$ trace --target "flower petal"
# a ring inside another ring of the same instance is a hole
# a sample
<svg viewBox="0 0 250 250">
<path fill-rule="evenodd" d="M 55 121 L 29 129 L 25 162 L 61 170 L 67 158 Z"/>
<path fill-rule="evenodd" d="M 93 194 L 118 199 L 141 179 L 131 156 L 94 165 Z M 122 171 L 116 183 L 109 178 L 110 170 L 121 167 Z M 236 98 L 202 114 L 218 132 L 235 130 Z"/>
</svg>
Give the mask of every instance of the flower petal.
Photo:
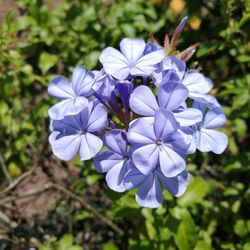
<svg viewBox="0 0 250 250">
<path fill-rule="evenodd" d="M 153 170 L 156 166 L 158 164 L 159 156 L 159 150 L 156 144 L 148 144 L 150 145 L 143 146 L 136 149 L 132 154 L 132 158 L 134 163 L 137 168 L 141 173 L 146 175 L 153 171 Z"/>
<path fill-rule="evenodd" d="M 202 112 L 200 110 L 192 108 L 188 108 L 179 112 L 175 112 L 174 115 L 175 119 L 180 123 L 180 126 L 189 126 L 193 125 L 202 121 L 203 117 Z"/>
<path fill-rule="evenodd" d="M 219 110 L 219 109 L 222 110 L 221 105 L 220 105 L 215 97 L 211 95 L 207 94 L 202 94 L 191 92 L 189 93 L 189 97 L 195 101 L 193 105 L 193 107 L 197 108 L 196 106 L 198 102 L 206 108 L 213 109 L 215 108 Z M 202 111 L 200 108 L 199 109 Z"/>
<path fill-rule="evenodd" d="M 121 51 L 126 58 L 129 63 L 132 64 L 138 60 L 143 54 L 143 52 L 145 48 L 145 44 L 144 40 L 141 39 L 125 38 L 120 42 L 120 47 Z"/>
<path fill-rule="evenodd" d="M 72 99 L 68 99 L 61 101 L 50 108 L 48 112 L 51 119 L 54 120 L 60 120 L 64 118 L 65 116 L 74 115 L 78 114 L 79 113 L 87 106 L 88 102 L 88 100 L 84 97 L 79 97 Z"/>
<path fill-rule="evenodd" d="M 72 77 L 72 87 L 77 95 L 79 96 L 81 95 L 85 96 L 91 93 L 89 93 L 93 85 L 94 81 L 94 74 L 91 78 L 91 74 L 83 67 L 82 67 L 79 66 L 74 69 Z"/>
<path fill-rule="evenodd" d="M 143 118 L 139 118 L 131 123 L 130 124 L 128 132 L 128 139 L 130 143 L 147 144 L 155 143 L 156 139 L 154 131 L 153 124 L 147 120 Z"/>
<path fill-rule="evenodd" d="M 196 140 L 194 135 L 196 131 L 193 127 L 181 127 L 181 128 L 178 132 L 182 137 L 188 146 L 188 148 L 186 150 L 186 154 L 193 154 L 196 150 Z M 185 155 L 180 153 L 178 149 L 178 154 L 184 157 Z M 175 144 L 174 147 L 175 148 L 176 148 Z M 179 142 L 178 145 L 180 145 Z"/>
<path fill-rule="evenodd" d="M 223 126 L 226 121 L 226 118 L 224 114 L 221 110 L 218 110 L 217 108 L 213 108 L 215 109 L 210 110 L 207 112 L 203 123 L 204 123 L 203 127 L 207 129 L 211 129 L 216 128 Z"/>
<path fill-rule="evenodd" d="M 65 99 L 72 98 L 76 95 L 75 94 L 70 83 L 67 80 L 67 79 L 62 76 L 58 76 L 54 77 L 48 87 L 48 92 L 50 96 L 60 99 Z"/>
<path fill-rule="evenodd" d="M 211 129 L 209 129 L 201 128 L 200 132 L 197 132 L 196 135 L 196 141 L 197 147 L 200 151 L 204 152 L 208 152 L 211 151 L 217 154 L 221 154 L 226 148 L 228 143 L 228 138 L 224 133 Z"/>
<path fill-rule="evenodd" d="M 162 61 L 165 55 L 163 50 L 159 50 L 152 52 L 141 57 L 136 63 L 135 67 L 132 68 L 130 72 L 132 76 L 133 75 L 150 75 L 156 68 L 156 64 L 157 64 Z"/>
<path fill-rule="evenodd" d="M 102 69 L 103 70 L 98 71 L 94 71 L 95 77 L 95 81 L 92 87 L 93 90 L 104 100 L 108 100 L 111 98 L 111 94 L 115 87 L 116 83 L 116 81 Z"/>
<path fill-rule="evenodd" d="M 94 165 L 97 172 L 99 172 L 103 173 L 107 172 L 112 168 L 118 164 L 122 161 L 123 161 L 123 158 L 119 155 L 111 151 L 104 150 L 96 155 L 94 159 Z"/>
<path fill-rule="evenodd" d="M 189 70 L 185 75 L 184 79 L 183 79 L 182 83 L 188 88 L 189 92 L 199 93 L 201 94 L 205 94 L 209 92 L 213 86 L 213 84 L 209 78 L 204 77 L 204 75 L 200 73 L 195 70 Z"/>
<path fill-rule="evenodd" d="M 136 196 L 136 200 L 140 205 L 144 207 L 155 208 L 159 207 L 161 205 L 163 197 L 162 196 L 162 192 L 160 184 L 158 179 L 155 175 L 151 173 L 143 183 L 138 190 Z"/>
<path fill-rule="evenodd" d="M 165 56 L 165 53 L 163 49 L 161 49 L 147 54 L 142 57 L 137 61 L 136 66 L 136 67 L 140 68 L 146 66 L 152 66 L 157 64 L 162 61 Z"/>
<path fill-rule="evenodd" d="M 111 189 L 117 192 L 123 192 L 126 190 L 126 186 L 124 184 L 124 178 L 127 172 L 130 167 L 130 165 L 123 161 L 121 161 L 121 162 L 110 169 L 106 175 L 106 181 L 110 189 Z"/>
<path fill-rule="evenodd" d="M 95 132 L 103 129 L 106 128 L 107 124 L 107 111 L 104 105 L 102 104 L 97 104 L 99 105 L 95 106 L 90 115 L 88 120 L 87 129 L 88 132 Z"/>
<path fill-rule="evenodd" d="M 169 148 L 176 152 L 178 155 L 184 158 L 186 157 L 187 153 L 191 143 L 192 137 L 190 134 L 186 134 L 182 131 L 186 131 L 188 130 L 183 130 L 183 128 L 189 128 L 187 127 L 181 127 L 181 129 L 172 134 L 167 139 L 164 144 Z"/>
<path fill-rule="evenodd" d="M 104 67 L 105 72 L 115 77 L 116 78 L 121 80 L 126 79 L 130 72 L 130 68 L 128 66 L 129 64 L 126 58 L 122 53 L 115 49 L 110 47 L 109 47 L 105 49 L 104 49 L 101 54 L 99 58 L 101 63 L 103 64 L 103 69 Z"/>
<path fill-rule="evenodd" d="M 125 156 L 127 153 L 127 136 L 125 131 L 118 129 L 112 129 L 111 131 L 106 133 L 103 139 L 105 145 L 107 146 L 113 151 L 122 156 Z"/>
<path fill-rule="evenodd" d="M 73 159 L 73 158 L 77 153 L 79 149 L 81 142 L 82 139 L 80 135 L 78 134 L 74 135 L 72 135 L 64 136 L 59 139 L 55 140 L 49 140 L 53 143 L 51 143 L 53 153 L 54 153 L 59 159 L 67 161 Z"/>
<path fill-rule="evenodd" d="M 173 150 L 166 146 L 161 146 L 161 148 L 159 152 L 160 168 L 163 174 L 167 177 L 174 177 L 184 170 L 186 168 L 186 164 L 184 159 Z"/>
<path fill-rule="evenodd" d="M 156 139 L 164 140 L 165 139 L 170 135 L 175 132 L 179 129 L 179 123 L 175 120 L 174 116 L 171 112 L 164 110 L 157 110 L 155 116 L 154 125 L 154 129 L 156 137 Z"/>
<path fill-rule="evenodd" d="M 143 175 L 134 165 L 133 167 L 131 167 L 125 176 L 124 182 L 124 186 L 125 184 L 127 190 L 130 190 L 136 187 L 137 187 L 142 184 L 147 177 L 147 175 Z"/>
<path fill-rule="evenodd" d="M 139 76 L 147 76 L 151 74 L 155 69 L 155 67 L 151 65 L 141 66 L 140 67 L 136 65 L 135 67 L 131 68 L 130 73 L 131 75 L 136 76 L 136 75 Z"/>
<path fill-rule="evenodd" d="M 173 70 L 170 69 L 168 70 L 162 70 L 162 79 L 160 83 L 161 84 L 168 84 L 170 82 L 176 83 L 180 83 L 179 77 L 178 76 L 175 70 L 171 69 Z"/>
<path fill-rule="evenodd" d="M 90 133 L 85 133 L 87 134 L 82 135 L 82 140 L 80 148 L 80 159 L 82 160 L 86 160 L 90 159 L 98 153 L 98 152 L 101 148 L 103 144 L 102 140 L 96 136 Z"/>
<path fill-rule="evenodd" d="M 167 56 L 169 57 L 165 57 L 163 61 L 163 69 L 165 70 L 174 69 L 179 77 L 181 81 L 183 77 L 185 72 L 186 67 L 185 62 L 182 61 L 179 57 L 175 56 Z"/>
<path fill-rule="evenodd" d="M 188 183 L 189 183 L 190 177 L 187 171 L 185 170 L 179 174 L 175 177 L 169 178 L 165 177 L 163 174 L 159 173 L 157 173 L 163 185 L 168 191 L 170 193 L 176 197 L 179 197 L 186 191 Z"/>
<path fill-rule="evenodd" d="M 75 116 L 67 116 L 63 118 L 65 119 L 59 120 L 52 120 L 51 125 L 52 130 L 60 132 L 60 137 L 68 135 L 78 134 L 81 129 L 81 125 L 78 114 Z"/>
<path fill-rule="evenodd" d="M 173 82 L 168 82 L 170 83 L 162 84 L 160 85 L 158 89 L 158 99 L 160 108 L 170 110 L 168 111 L 172 111 L 179 107 L 186 99 L 188 96 L 188 89 L 182 84 L 175 83 Z"/>
<path fill-rule="evenodd" d="M 150 88 L 146 86 L 140 86 L 136 88 L 135 88 L 130 97 L 130 101 L 129 104 L 131 108 L 135 113 L 145 116 L 154 116 L 155 110 L 158 109 L 158 104 L 154 95 Z"/>
</svg>

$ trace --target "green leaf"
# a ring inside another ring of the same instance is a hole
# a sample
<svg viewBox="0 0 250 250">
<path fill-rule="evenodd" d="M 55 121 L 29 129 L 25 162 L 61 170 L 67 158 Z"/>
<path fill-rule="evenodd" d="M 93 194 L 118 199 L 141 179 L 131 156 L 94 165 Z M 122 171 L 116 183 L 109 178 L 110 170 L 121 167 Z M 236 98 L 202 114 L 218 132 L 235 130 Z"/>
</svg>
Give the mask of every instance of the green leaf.
<svg viewBox="0 0 250 250">
<path fill-rule="evenodd" d="M 87 53 L 89 54 L 85 56 L 85 64 L 87 68 L 91 69 L 95 67 L 97 65 L 98 61 L 98 60 L 100 53 L 99 51 L 93 51 L 89 53 Z"/>
<path fill-rule="evenodd" d="M 4 20 L 3 26 L 6 25 L 7 30 L 11 30 L 10 29 L 13 19 L 13 12 L 12 11 L 8 11 L 8 12 L 5 17 Z"/>
<path fill-rule="evenodd" d="M 237 60 L 238 61 L 242 63 L 247 62 L 249 62 L 250 60 L 250 56 L 244 55 L 240 55 L 236 58 Z"/>
<path fill-rule="evenodd" d="M 244 244 L 243 249 L 244 250 L 250 250 L 250 242 L 248 242 Z"/>
<path fill-rule="evenodd" d="M 58 247 L 58 250 L 69 250 L 70 246 L 71 247 L 73 243 L 73 236 L 70 234 L 66 234 L 60 239 Z"/>
<path fill-rule="evenodd" d="M 238 213 L 241 205 L 241 201 L 240 200 L 236 200 L 233 204 L 232 206 L 232 210 L 234 213 Z"/>
<path fill-rule="evenodd" d="M 32 16 L 24 15 L 19 17 L 18 16 L 16 23 L 16 27 L 18 30 L 22 30 L 26 29 L 30 26 L 35 24 L 35 21 Z"/>
<path fill-rule="evenodd" d="M 106 193 L 111 200 L 114 201 L 118 200 L 125 196 L 127 193 L 128 192 L 119 193 L 112 190 L 108 188 L 104 191 L 106 191 Z"/>
<path fill-rule="evenodd" d="M 172 212 L 173 216 L 180 220 L 180 224 L 178 225 L 177 232 L 178 233 L 174 234 L 174 238 L 175 242 L 178 247 L 179 250 L 193 250 L 196 245 L 198 238 L 198 236 L 194 221 L 193 220 L 187 209 L 180 208 L 176 207 L 177 208 L 174 208 Z"/>
<path fill-rule="evenodd" d="M 52 246 L 39 246 L 38 250 L 54 250 Z"/>
<path fill-rule="evenodd" d="M 208 192 L 209 190 L 209 186 L 207 182 L 201 177 L 192 177 L 189 185 L 187 190 L 184 195 L 179 198 L 178 200 L 178 204 L 184 207 L 191 206 L 197 203 L 201 203 L 203 199 Z"/>
<path fill-rule="evenodd" d="M 50 54 L 46 52 L 44 52 L 40 55 L 39 62 L 39 67 L 41 70 L 43 74 L 44 74 L 57 63 L 58 59 L 57 56 Z"/>
<path fill-rule="evenodd" d="M 224 188 L 223 195 L 227 197 L 228 196 L 238 196 L 239 195 L 239 191 L 234 187 L 227 187 L 225 190 Z"/>
<path fill-rule="evenodd" d="M 244 135 L 245 134 L 247 130 L 247 126 L 245 121 L 242 119 L 238 119 L 240 118 L 236 119 L 233 122 L 232 126 L 232 130 L 240 135 Z"/>
<path fill-rule="evenodd" d="M 93 218 L 93 214 L 92 214 L 85 210 L 78 210 L 80 211 L 76 211 L 74 215 L 74 220 L 79 221 L 79 220 L 83 220 L 87 218 Z"/>
<path fill-rule="evenodd" d="M 13 162 L 11 162 L 8 166 L 8 170 L 10 174 L 12 177 L 16 177 L 20 175 L 21 173 L 21 171 L 17 164 Z"/>
<path fill-rule="evenodd" d="M 83 247 L 75 245 L 70 247 L 66 250 L 83 250 Z"/>
<path fill-rule="evenodd" d="M 154 226 L 150 221 L 146 220 L 145 222 L 148 235 L 150 239 L 150 240 L 154 240 L 157 236 L 157 232 Z"/>
<path fill-rule="evenodd" d="M 153 223 L 155 218 L 154 217 L 152 211 L 152 209 L 147 208 L 143 208 L 141 212 L 144 217 L 145 217 L 147 221 L 149 221 Z"/>
<path fill-rule="evenodd" d="M 134 27 L 130 24 L 125 24 L 127 23 L 121 25 L 121 27 L 122 31 L 124 32 L 125 36 L 130 37 L 135 37 L 135 31 Z"/>
<path fill-rule="evenodd" d="M 138 218 L 136 219 L 142 218 L 142 216 L 140 212 L 140 209 L 131 207 L 123 207 L 117 211 L 114 215 L 114 217 L 120 217 L 124 219 L 124 218 L 129 219 Z"/>
<path fill-rule="evenodd" d="M 198 50 L 196 54 L 197 58 L 199 58 L 215 50 L 216 48 L 217 50 L 218 44 L 212 43 L 203 43 Z"/>
<path fill-rule="evenodd" d="M 236 96 L 235 96 L 232 109 L 234 110 L 239 108 L 243 106 L 247 103 L 248 103 L 250 98 L 249 99 L 249 95 L 248 91 L 245 91 L 245 90 L 240 93 L 242 94 L 240 94 Z"/>
<path fill-rule="evenodd" d="M 250 232 L 250 220 L 247 220 L 246 224 L 247 226 L 248 232 Z"/>
<path fill-rule="evenodd" d="M 113 243 L 109 243 L 111 242 L 107 243 L 103 246 L 103 250 L 118 250 L 118 247 Z"/>
<path fill-rule="evenodd" d="M 198 242 L 194 250 L 213 250 L 213 248 L 207 243 L 203 241 L 198 241 Z"/>
<path fill-rule="evenodd" d="M 241 237 L 245 237 L 247 234 L 247 226 L 245 222 L 243 221 L 245 220 L 237 220 L 237 221 L 234 227 L 234 231 L 237 235 Z"/>
</svg>

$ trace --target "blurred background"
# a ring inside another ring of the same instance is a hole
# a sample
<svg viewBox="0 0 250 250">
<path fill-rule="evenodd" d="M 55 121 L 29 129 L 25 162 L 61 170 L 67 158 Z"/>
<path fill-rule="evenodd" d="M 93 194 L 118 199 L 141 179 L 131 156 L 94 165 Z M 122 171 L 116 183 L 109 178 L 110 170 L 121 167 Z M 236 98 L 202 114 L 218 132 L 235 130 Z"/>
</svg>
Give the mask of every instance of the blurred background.
<svg viewBox="0 0 250 250">
<path fill-rule="evenodd" d="M 48 0 L 0 0 L 0 250 L 7 250 L 69 250 L 94 249 L 115 250 L 119 249 L 196 250 L 226 249 L 231 250 L 250 250 L 250 149 L 249 145 L 250 99 L 250 0 L 198 0 L 194 1 L 174 0 L 91 0 L 82 1 Z M 119 195 L 110 191 L 105 184 L 104 175 L 95 172 L 91 161 L 80 162 L 78 158 L 69 162 L 62 162 L 53 156 L 48 141 L 49 129 L 48 108 L 56 101 L 47 95 L 48 84 L 54 75 L 61 74 L 69 78 L 74 67 L 82 64 L 88 69 L 101 69 L 97 58 L 104 47 L 111 46 L 118 47 L 121 39 L 125 37 L 136 37 L 148 40 L 148 34 L 152 32 L 162 45 L 165 33 L 171 34 L 182 18 L 187 15 L 189 19 L 179 42 L 179 50 L 184 49 L 199 41 L 200 47 L 187 65 L 199 67 L 202 72 L 214 82 L 212 93 L 222 105 L 228 120 L 222 130 L 229 136 L 229 146 L 222 155 L 198 152 L 187 159 L 187 166 L 192 176 L 187 192 L 179 200 L 164 192 L 164 204 L 158 209 L 139 208 L 134 198 L 135 191 Z"/>
</svg>

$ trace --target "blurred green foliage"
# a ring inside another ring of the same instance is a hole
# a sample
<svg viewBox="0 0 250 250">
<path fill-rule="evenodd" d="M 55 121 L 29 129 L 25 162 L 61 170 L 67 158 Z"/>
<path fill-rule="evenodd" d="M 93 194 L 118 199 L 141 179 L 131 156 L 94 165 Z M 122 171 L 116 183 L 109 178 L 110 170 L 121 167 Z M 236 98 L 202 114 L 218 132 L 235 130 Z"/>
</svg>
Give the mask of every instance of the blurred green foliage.
<svg viewBox="0 0 250 250">
<path fill-rule="evenodd" d="M 82 250 L 82 247 L 78 245 L 74 245 L 73 242 L 73 236 L 70 234 L 65 234 L 58 241 L 55 237 L 51 237 L 46 244 L 43 245 L 38 248 L 40 250 Z"/>
<path fill-rule="evenodd" d="M 43 138 L 47 138 L 49 133 L 47 111 L 54 101 L 47 96 L 46 88 L 53 75 L 58 74 L 69 75 L 75 65 L 83 65 L 90 70 L 99 66 L 98 57 L 102 49 L 108 46 L 118 46 L 122 37 L 137 37 L 148 39 L 148 33 L 153 32 L 161 44 L 166 32 L 171 33 L 184 14 L 190 17 L 180 40 L 179 47 L 183 49 L 198 41 L 201 45 L 193 59 L 205 75 L 213 79 L 215 87 L 212 92 L 222 104 L 228 120 L 223 130 L 229 137 L 229 147 L 223 155 L 198 153 L 188 159 L 188 168 L 193 177 L 186 193 L 180 199 L 175 199 L 165 192 L 165 201 L 162 207 L 152 210 L 139 207 L 135 201 L 133 192 L 118 196 L 106 190 L 107 195 L 113 200 L 111 207 L 101 210 L 116 223 L 127 223 L 127 232 L 128 248 L 133 250 L 152 249 L 208 250 L 213 249 L 250 250 L 250 188 L 249 184 L 250 174 L 249 128 L 250 120 L 250 0 L 227 0 L 193 1 L 129 0 L 125 1 L 105 0 L 68 1 L 16 0 L 20 15 L 14 16 L 10 11 L 6 16 L 0 28 L 0 153 L 13 179 L 28 169 L 35 160 L 37 149 Z M 85 163 L 76 190 L 82 191 L 103 180 L 103 176 L 94 172 L 91 164 Z M 73 245 L 73 235 L 64 235 L 59 241 L 55 238 L 42 245 L 38 250 L 78 250 L 82 247 Z M 81 210 L 74 214 L 74 221 L 84 220 L 91 217 L 91 213 Z M 118 249 L 115 242 L 108 242 L 101 247 L 106 250 Z M 5 180 L 4 174 L 0 174 L 1 181 Z M 75 159 L 75 165 L 82 165 L 79 161 Z"/>
</svg>

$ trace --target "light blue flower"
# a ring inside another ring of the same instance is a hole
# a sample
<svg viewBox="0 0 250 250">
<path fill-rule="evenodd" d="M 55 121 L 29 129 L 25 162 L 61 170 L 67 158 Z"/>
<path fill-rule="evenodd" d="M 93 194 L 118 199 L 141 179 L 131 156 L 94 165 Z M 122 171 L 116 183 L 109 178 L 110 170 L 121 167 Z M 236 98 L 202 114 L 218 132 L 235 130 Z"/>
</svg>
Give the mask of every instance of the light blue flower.
<svg viewBox="0 0 250 250">
<path fill-rule="evenodd" d="M 127 189 L 130 190 L 136 187 L 139 187 L 136 194 L 136 200 L 140 206 L 152 208 L 156 208 L 160 206 L 163 200 L 162 191 L 161 185 L 166 188 L 168 192 L 177 197 L 181 196 L 186 190 L 190 179 L 188 172 L 185 170 L 180 173 L 174 177 L 169 178 L 162 174 L 160 169 L 158 165 L 155 170 L 151 172 L 147 175 L 144 175 L 135 168 L 131 168 L 128 172 L 125 177 L 124 183 Z"/>
<path fill-rule="evenodd" d="M 174 177 L 185 169 L 186 165 L 184 158 L 186 155 L 189 145 L 185 138 L 177 131 L 180 127 L 178 123 L 175 119 L 172 113 L 165 110 L 157 110 L 154 119 L 150 119 L 140 118 L 132 122 L 129 127 L 128 134 L 128 139 L 132 146 L 132 159 L 136 167 L 142 174 L 147 175 L 155 169 L 159 163 L 162 173 L 167 177 Z"/>
<path fill-rule="evenodd" d="M 59 158 L 67 161 L 72 159 L 79 151 L 81 160 L 86 160 L 90 159 L 100 150 L 103 145 L 102 141 L 95 133 L 106 128 L 107 124 L 107 109 L 101 104 L 94 105 L 91 101 L 79 114 L 71 116 L 66 116 L 61 120 L 53 120 L 51 126 L 52 132 L 49 138 L 50 143 L 52 147 L 53 153 Z"/>
<path fill-rule="evenodd" d="M 160 50 L 149 53 L 145 55 L 144 52 L 146 46 L 145 42 L 141 39 L 126 38 L 121 41 L 120 46 L 121 52 L 116 49 L 109 47 L 103 50 L 100 56 L 100 61 L 103 65 L 104 70 L 111 75 L 117 79 L 122 80 L 126 79 L 129 75 L 136 76 L 148 76 L 156 69 L 155 65 L 161 61 L 164 57 L 164 51 Z"/>
<path fill-rule="evenodd" d="M 85 67 L 76 67 L 73 72 L 71 84 L 67 80 L 67 79 L 61 76 L 57 76 L 53 78 L 48 88 L 48 93 L 52 96 L 62 101 L 54 105 L 49 109 L 49 115 L 52 120 L 57 120 L 62 119 L 66 116 L 71 115 L 75 115 L 82 111 L 84 107 L 88 106 L 88 100 L 86 97 L 92 94 L 92 87 L 94 80 L 94 73 L 86 71 Z"/>
<path fill-rule="evenodd" d="M 202 122 L 196 124 L 193 128 L 194 129 L 193 133 L 194 139 L 196 146 L 197 149 L 203 152 L 207 152 L 211 151 L 217 154 L 221 154 L 226 148 L 228 144 L 228 137 L 222 132 L 215 130 L 215 129 L 220 127 L 223 126 L 226 121 L 226 118 L 221 108 L 215 107 L 211 109 L 207 110 L 207 108 L 206 104 L 199 102 L 195 102 L 192 106 L 201 110 L 203 114 L 203 118 Z"/>
<path fill-rule="evenodd" d="M 181 126 L 189 126 L 201 121 L 202 119 L 202 115 L 200 111 L 196 109 L 192 108 L 187 108 L 185 102 L 188 96 L 188 89 L 182 84 L 177 83 L 173 82 L 170 82 L 165 84 L 158 87 L 158 95 L 157 100 L 154 94 L 149 87 L 145 86 L 138 86 L 132 93 L 130 99 L 130 106 L 133 111 L 138 114 L 144 116 L 154 116 L 155 112 L 159 109 L 164 109 L 173 112 L 174 116 Z"/>
<path fill-rule="evenodd" d="M 129 156 L 129 152 L 126 132 L 122 130 L 118 129 L 114 129 L 107 133 L 106 133 L 103 139 L 104 143 L 110 150 L 105 150 L 96 155 L 94 159 L 94 163 L 95 167 L 98 172 L 106 173 L 107 172 L 106 176 L 106 180 L 109 187 L 113 190 L 118 192 L 122 192 L 126 190 L 124 183 L 124 177 L 128 170 L 134 166 Z"/>
</svg>

